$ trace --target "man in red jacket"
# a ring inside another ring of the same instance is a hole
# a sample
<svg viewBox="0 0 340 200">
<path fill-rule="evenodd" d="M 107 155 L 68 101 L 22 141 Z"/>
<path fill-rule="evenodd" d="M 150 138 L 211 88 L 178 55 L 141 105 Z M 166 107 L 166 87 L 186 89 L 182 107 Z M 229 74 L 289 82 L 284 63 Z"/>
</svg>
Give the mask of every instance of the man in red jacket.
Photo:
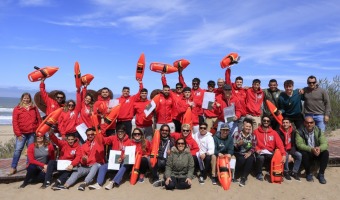
<svg viewBox="0 0 340 200">
<path fill-rule="evenodd" d="M 210 129 L 215 125 L 213 124 L 217 123 L 217 115 L 218 114 L 214 113 L 212 106 L 210 109 L 204 109 L 205 122 L 206 122 L 208 126 L 207 125 L 207 130 L 210 131 Z M 208 92 L 215 93 L 215 91 L 219 90 L 223 90 L 223 84 L 221 88 L 216 89 L 215 86 L 215 82 L 211 80 L 207 82 L 207 86 L 208 86 L 206 91 L 204 92 Z M 218 81 L 222 82 L 224 84 L 223 78 L 222 80 L 218 79 Z"/>
<path fill-rule="evenodd" d="M 256 141 L 256 145 L 255 149 L 256 153 L 256 159 L 255 168 L 256 178 L 261 181 L 263 181 L 263 179 L 262 168 L 264 164 L 269 165 L 274 153 L 274 152 L 277 147 L 280 151 L 283 158 L 282 157 L 282 162 L 285 163 L 286 161 L 286 152 L 284 146 L 280 137 L 277 132 L 270 127 L 270 120 L 269 116 L 264 115 L 261 119 L 261 126 L 258 127 L 253 133 Z"/>
<path fill-rule="evenodd" d="M 175 107 L 175 102 L 173 96 L 170 92 L 170 88 L 168 85 L 164 85 L 163 88 L 163 90 L 159 93 L 160 97 L 159 103 L 157 103 L 156 108 L 156 128 L 158 131 L 163 124 L 168 124 L 170 128 L 170 132 L 175 132 L 175 126 L 172 120 L 173 118 L 172 113 L 174 105 Z"/>
<path fill-rule="evenodd" d="M 49 97 L 48 94 L 45 89 L 45 82 L 44 84 L 45 79 L 44 77 L 41 81 L 40 86 L 40 94 L 42 99 L 46 105 L 46 116 L 48 115 L 59 108 L 64 106 L 65 101 L 66 97 L 64 92 L 60 91 L 58 91 L 55 93 L 55 97 L 54 99 Z"/>
<path fill-rule="evenodd" d="M 246 97 L 246 113 L 247 113 L 246 117 L 251 118 L 253 121 L 253 130 L 255 130 L 258 126 L 258 125 L 261 121 L 261 119 L 262 109 L 261 109 L 264 98 L 264 94 L 261 88 L 260 87 L 261 81 L 258 79 L 254 79 L 252 83 L 252 88 L 249 88 L 246 92 L 247 96 Z"/>
<path fill-rule="evenodd" d="M 140 92 L 132 96 L 130 96 L 130 88 L 125 86 L 124 86 L 122 90 L 122 95 L 118 99 L 121 106 L 120 111 L 117 118 L 117 125 L 124 124 L 126 128 L 126 132 L 130 138 L 131 134 L 132 128 L 132 124 L 131 122 L 134 116 L 133 110 L 133 106 L 134 102 L 138 100 L 140 95 Z M 143 90 L 143 85 L 142 81 L 138 80 L 139 86 L 139 92 L 142 88 Z"/>
</svg>

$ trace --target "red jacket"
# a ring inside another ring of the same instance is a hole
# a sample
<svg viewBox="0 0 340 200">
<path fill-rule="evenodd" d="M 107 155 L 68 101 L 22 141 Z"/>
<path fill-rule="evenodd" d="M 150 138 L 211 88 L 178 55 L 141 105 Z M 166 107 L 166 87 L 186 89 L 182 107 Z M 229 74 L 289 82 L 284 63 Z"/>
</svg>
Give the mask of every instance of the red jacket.
<svg viewBox="0 0 340 200">
<path fill-rule="evenodd" d="M 77 166 L 80 162 L 82 154 L 78 139 L 75 140 L 73 145 L 71 146 L 69 145 L 67 141 L 61 140 L 59 140 L 53 133 L 52 135 L 51 133 L 50 138 L 54 144 L 55 144 L 59 147 L 60 151 L 59 156 L 59 160 L 68 160 L 72 161 L 71 165 L 73 166 Z"/>
<path fill-rule="evenodd" d="M 13 109 L 12 119 L 13 131 L 17 137 L 21 136 L 23 134 L 35 133 L 38 127 L 42 121 L 40 114 L 37 107 L 33 106 L 29 106 L 28 110 L 23 107 L 17 106 Z"/>
<path fill-rule="evenodd" d="M 55 160 L 55 156 L 54 149 L 53 145 L 50 143 L 48 144 L 47 149 L 48 153 L 47 158 L 47 162 L 45 163 L 39 162 L 41 161 L 36 160 L 35 153 L 35 143 L 33 143 L 29 145 L 27 149 L 28 164 L 27 167 L 29 164 L 33 164 L 42 167 L 44 167 L 44 165 L 47 165 L 48 161 L 51 160 Z"/>
<path fill-rule="evenodd" d="M 181 116 L 179 116 L 178 110 L 178 106 L 179 100 L 180 102 L 183 96 L 183 94 L 181 93 L 173 92 L 171 89 L 170 91 L 171 95 L 174 101 L 174 105 L 172 111 L 172 118 L 177 120 L 179 121 L 181 120 Z M 167 85 L 166 77 L 164 76 L 162 76 L 162 82 L 163 86 L 166 85 Z M 179 76 L 179 81 L 181 80 L 180 77 L 182 76 Z"/>
<path fill-rule="evenodd" d="M 149 156 L 151 152 L 151 145 L 150 141 L 146 140 L 145 139 L 146 147 L 144 151 L 142 149 L 142 143 L 140 142 L 136 142 L 132 140 L 130 140 L 130 144 L 127 146 L 136 146 L 136 155 L 138 151 L 141 155 L 142 153 L 142 156 Z"/>
<path fill-rule="evenodd" d="M 200 107 L 197 106 L 198 103 L 196 98 L 196 102 L 191 96 L 189 99 L 185 99 L 183 96 L 180 102 L 179 101 L 178 112 L 179 113 L 178 115 L 180 118 L 180 122 L 183 123 L 183 117 L 186 111 L 189 106 L 189 102 L 194 102 L 194 106 L 191 108 L 192 114 L 192 125 L 195 126 L 199 124 L 199 121 L 198 114 L 200 110 Z"/>
<path fill-rule="evenodd" d="M 56 100 L 49 97 L 48 94 L 45 89 L 45 84 L 46 83 L 42 82 L 40 84 L 40 94 L 43 101 L 45 102 L 46 106 L 46 113 L 44 114 L 48 115 L 52 112 L 56 110 L 61 107 Z"/>
<path fill-rule="evenodd" d="M 112 135 L 114 136 L 105 137 L 103 138 L 104 144 L 108 145 L 112 145 L 112 150 L 122 151 L 125 150 L 125 147 L 130 145 L 131 143 L 130 139 L 129 139 L 128 135 L 124 135 L 126 136 L 121 140 L 116 136 L 118 135 Z"/>
<path fill-rule="evenodd" d="M 120 111 L 117 118 L 117 121 L 130 121 L 133 119 L 134 115 L 133 110 L 133 106 L 134 102 L 138 100 L 140 97 L 140 92 L 138 92 L 136 95 L 124 97 L 123 94 L 120 98 L 116 98 L 120 101 L 119 102 L 121 105 Z M 142 89 L 143 89 L 143 85 L 141 82 L 139 85 L 139 91 Z"/>
<path fill-rule="evenodd" d="M 217 117 L 216 112 L 215 114 L 214 110 L 212 110 L 204 109 L 204 116 L 208 118 L 213 118 Z M 215 94 L 216 97 L 217 95 L 222 93 L 220 93 L 220 89 L 214 88 L 214 91 L 213 91 Z M 205 92 L 209 92 L 211 91 L 205 90 Z"/>
<path fill-rule="evenodd" d="M 266 132 L 262 128 L 262 126 L 259 126 L 253 133 L 256 141 L 256 145 L 255 150 L 256 151 L 267 149 L 269 151 L 273 153 L 276 148 L 278 148 L 283 156 L 287 155 L 282 142 L 282 141 L 277 132 L 270 127 L 269 128 Z"/>
<path fill-rule="evenodd" d="M 249 114 L 253 116 L 259 116 L 262 114 L 262 110 L 261 107 L 263 102 L 264 96 L 264 94 L 261 88 L 257 91 L 255 91 L 251 88 L 250 87 L 247 91 L 246 106 L 246 110 L 248 115 Z"/>
<path fill-rule="evenodd" d="M 109 103 L 111 99 L 109 97 L 105 99 L 104 99 L 99 95 L 97 100 L 94 104 L 93 108 L 93 112 L 97 113 L 96 114 L 100 114 L 104 115 L 104 117 L 109 114 Z M 111 130 L 116 128 L 116 122 L 113 122 L 111 126 L 109 127 L 108 127 L 104 125 L 105 129 L 106 130 L 111 129 Z M 98 120 L 100 124 L 101 121 L 100 116 L 98 115 Z M 104 130 L 103 128 L 102 130 Z"/>
<path fill-rule="evenodd" d="M 190 132 L 189 134 L 185 139 L 186 142 L 188 147 L 189 147 L 191 154 L 191 155 L 196 156 L 196 154 L 199 150 L 199 147 L 197 143 L 192 136 L 192 135 Z M 170 136 L 176 141 L 180 138 L 184 138 L 182 134 L 177 132 L 173 132 L 175 133 L 171 133 Z"/>
<path fill-rule="evenodd" d="M 87 91 L 86 87 L 84 87 L 81 92 L 81 94 L 77 93 L 77 105 L 81 105 L 81 109 L 79 115 L 79 120 L 78 124 L 80 124 L 84 123 L 88 128 L 93 127 L 93 123 L 91 117 L 93 110 L 93 105 L 86 105 L 84 101 L 84 100 L 86 96 Z"/>
<path fill-rule="evenodd" d="M 101 142 L 100 144 L 99 140 L 96 138 L 92 141 L 87 140 L 82 146 L 82 156 L 88 156 L 87 160 L 85 163 L 81 158 L 81 164 L 84 166 L 91 166 L 96 163 L 103 164 L 104 162 L 104 146 Z M 94 137 L 99 137 L 97 136 L 96 136 Z"/>
<path fill-rule="evenodd" d="M 241 105 L 241 116 L 245 116 L 247 114 L 246 109 L 246 96 L 247 98 L 246 90 L 243 88 L 237 88 L 236 84 L 231 82 L 230 75 L 231 77 L 231 70 L 232 69 L 228 68 L 225 73 L 225 76 L 226 84 L 228 84 L 232 86 L 232 95 L 237 98 L 238 98 Z"/>
<path fill-rule="evenodd" d="M 175 103 L 170 92 L 170 95 L 166 98 L 161 92 L 160 95 L 160 100 L 158 104 L 156 106 L 156 110 L 157 122 L 158 124 L 162 124 L 171 123 L 173 118 L 172 115 L 172 110 Z"/>
<path fill-rule="evenodd" d="M 240 118 L 241 114 L 241 105 L 238 99 L 233 96 L 231 96 L 231 98 L 229 100 L 225 99 L 224 95 L 218 95 L 215 101 L 220 104 L 220 107 L 218 107 L 215 105 L 213 106 L 215 114 L 217 114 L 219 120 L 225 122 L 223 109 L 232 105 L 233 103 L 235 107 L 235 114 L 238 120 Z"/>
<path fill-rule="evenodd" d="M 75 109 L 71 111 L 70 110 L 66 111 L 62 111 L 58 119 L 58 129 L 60 133 L 64 138 L 67 133 L 72 133 L 76 132 L 76 127 L 78 124 L 78 118 L 79 110 L 77 109 L 78 105 L 77 105 Z"/>
<path fill-rule="evenodd" d="M 149 127 L 153 125 L 153 111 L 147 118 L 145 115 L 144 111 L 146 107 L 151 101 L 152 100 L 147 100 L 143 101 L 140 99 L 136 101 L 135 100 L 133 107 L 133 109 L 135 117 L 135 121 L 136 127 L 142 128 L 147 127 Z"/>
</svg>

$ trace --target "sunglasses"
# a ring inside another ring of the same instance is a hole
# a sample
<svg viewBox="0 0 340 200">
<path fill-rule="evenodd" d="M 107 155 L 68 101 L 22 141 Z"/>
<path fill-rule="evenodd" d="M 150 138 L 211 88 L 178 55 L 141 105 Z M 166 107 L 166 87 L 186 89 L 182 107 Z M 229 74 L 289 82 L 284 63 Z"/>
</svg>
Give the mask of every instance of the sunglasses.
<svg viewBox="0 0 340 200">
<path fill-rule="evenodd" d="M 177 145 L 185 145 L 185 143 L 183 142 L 178 142 Z"/>
<path fill-rule="evenodd" d="M 68 107 L 74 107 L 76 105 L 72 104 L 68 104 Z"/>
<path fill-rule="evenodd" d="M 133 136 L 140 136 L 142 134 L 140 133 L 133 133 Z"/>
<path fill-rule="evenodd" d="M 200 129 L 206 130 L 208 128 L 206 127 L 200 127 Z"/>
<path fill-rule="evenodd" d="M 317 82 L 308 82 L 308 84 L 315 84 Z"/>
<path fill-rule="evenodd" d="M 124 133 L 126 131 L 117 131 L 117 133 Z"/>
<path fill-rule="evenodd" d="M 198 85 L 198 83 L 192 83 L 192 85 Z"/>
<path fill-rule="evenodd" d="M 262 120 L 262 122 L 270 122 L 270 120 Z"/>
<path fill-rule="evenodd" d="M 176 87 L 176 89 L 182 89 L 182 87 Z"/>
<path fill-rule="evenodd" d="M 160 130 L 164 132 L 169 132 L 169 130 Z"/>
<path fill-rule="evenodd" d="M 65 98 L 63 97 L 58 96 L 55 98 L 60 99 Z"/>
<path fill-rule="evenodd" d="M 87 134 L 87 136 L 94 136 L 94 134 Z"/>
<path fill-rule="evenodd" d="M 190 132 L 190 130 L 184 130 L 184 129 L 181 131 L 186 132 Z"/>
</svg>

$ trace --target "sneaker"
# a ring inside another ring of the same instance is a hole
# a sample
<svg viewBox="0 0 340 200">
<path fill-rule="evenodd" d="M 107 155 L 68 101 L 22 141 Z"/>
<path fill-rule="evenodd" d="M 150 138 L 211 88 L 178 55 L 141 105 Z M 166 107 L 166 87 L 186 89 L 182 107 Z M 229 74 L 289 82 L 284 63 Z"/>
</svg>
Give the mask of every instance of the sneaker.
<svg viewBox="0 0 340 200">
<path fill-rule="evenodd" d="M 263 174 L 261 173 L 259 173 L 256 177 L 257 180 L 262 181 L 264 180 Z"/>
<path fill-rule="evenodd" d="M 94 183 L 96 184 L 89 185 L 89 189 L 92 190 L 96 190 L 101 189 L 101 187 L 98 183 Z"/>
<path fill-rule="evenodd" d="M 239 185 L 240 187 L 244 187 L 246 183 L 246 178 L 242 177 L 240 179 Z"/>
<path fill-rule="evenodd" d="M 327 181 L 326 180 L 324 177 L 324 174 L 320 174 L 320 172 L 317 176 L 317 178 L 319 181 L 319 183 L 324 184 L 326 184 Z"/>
<path fill-rule="evenodd" d="M 153 187 L 160 187 L 166 184 L 164 182 L 163 180 L 158 180 L 153 183 Z"/>
<path fill-rule="evenodd" d="M 284 172 L 284 176 L 286 180 L 291 181 L 292 180 L 288 172 Z"/>
<path fill-rule="evenodd" d="M 216 177 L 212 177 L 211 180 L 213 185 L 217 185 L 217 178 Z"/>
<path fill-rule="evenodd" d="M 69 189 L 67 188 L 63 185 L 55 183 L 51 188 L 52 189 L 55 191 L 60 190 L 62 190 Z"/>
<path fill-rule="evenodd" d="M 85 191 L 86 185 L 87 184 L 83 183 L 79 185 L 78 190 L 83 191 Z"/>
<path fill-rule="evenodd" d="M 139 183 L 144 183 L 144 177 L 140 177 L 138 180 Z"/>
<path fill-rule="evenodd" d="M 114 182 L 110 181 L 105 187 L 106 190 L 111 190 L 114 186 Z"/>
<path fill-rule="evenodd" d="M 204 184 L 204 178 L 201 176 L 200 176 L 198 181 L 199 181 L 200 184 Z"/>
<path fill-rule="evenodd" d="M 41 187 L 40 186 L 41 189 L 45 189 L 50 186 L 50 182 L 48 180 L 46 183 L 45 181 Z"/>
<path fill-rule="evenodd" d="M 237 178 L 233 178 L 231 181 L 234 183 L 239 183 L 239 180 Z"/>
<path fill-rule="evenodd" d="M 292 177 L 297 181 L 301 182 L 300 177 L 299 179 L 298 173 L 296 173 L 292 172 L 291 174 L 291 178 Z"/>
<path fill-rule="evenodd" d="M 306 174 L 306 180 L 309 182 L 314 182 L 313 175 L 312 174 L 308 174 L 307 176 Z"/>
<path fill-rule="evenodd" d="M 27 185 L 27 183 L 25 183 L 21 184 L 18 188 L 18 189 L 25 188 Z"/>
</svg>

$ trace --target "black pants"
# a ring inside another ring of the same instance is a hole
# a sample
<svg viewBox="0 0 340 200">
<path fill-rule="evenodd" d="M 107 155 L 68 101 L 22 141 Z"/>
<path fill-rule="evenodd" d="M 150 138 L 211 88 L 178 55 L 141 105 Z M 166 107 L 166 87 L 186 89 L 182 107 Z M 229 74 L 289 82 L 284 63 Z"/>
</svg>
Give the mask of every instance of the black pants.
<svg viewBox="0 0 340 200">
<path fill-rule="evenodd" d="M 127 135 L 130 137 L 128 138 L 131 138 L 132 128 L 132 124 L 131 120 L 129 121 L 117 121 L 116 127 L 118 128 L 119 126 L 123 124 L 125 126 Z"/>
<path fill-rule="evenodd" d="M 145 174 L 146 172 L 149 168 L 149 162 L 147 158 L 146 157 L 142 157 L 140 165 L 140 169 L 139 174 Z"/>
<path fill-rule="evenodd" d="M 165 169 L 166 163 L 166 159 L 163 158 L 163 159 L 158 158 L 157 161 L 157 162 L 153 168 L 152 169 L 152 178 L 156 180 L 159 179 L 158 171 L 160 170 L 164 171 Z"/>
<path fill-rule="evenodd" d="M 299 115 L 292 116 L 288 116 L 282 115 L 285 117 L 289 119 L 294 126 L 295 126 L 296 130 L 302 129 L 304 126 L 304 118 L 302 114 L 297 114 Z"/>
<path fill-rule="evenodd" d="M 319 172 L 320 174 L 324 174 L 326 168 L 328 163 L 329 157 L 329 153 L 327 149 L 319 154 L 319 156 L 315 156 L 313 153 L 305 151 L 301 151 L 302 157 L 302 163 L 305 169 L 306 173 L 306 174 L 310 174 L 311 172 L 310 173 L 311 164 L 313 160 L 319 160 L 320 162 L 320 167 Z"/>
<path fill-rule="evenodd" d="M 207 177 L 207 173 L 210 172 L 211 172 L 211 160 L 212 156 L 210 155 L 206 155 L 205 159 L 203 161 L 204 165 L 204 169 L 202 170 L 200 170 L 200 176 L 202 176 L 205 180 Z"/>
<path fill-rule="evenodd" d="M 57 161 L 55 160 L 50 160 L 48 164 L 47 171 L 45 177 L 45 183 L 47 182 L 51 182 L 53 172 L 57 170 Z M 61 184 L 64 184 L 69 176 L 72 174 L 72 171 L 68 171 L 64 170 L 66 171 L 60 171 L 61 174 L 58 179 Z"/>
<path fill-rule="evenodd" d="M 247 158 L 244 157 L 244 155 L 237 153 L 235 154 L 234 154 L 236 158 L 235 174 L 241 176 L 239 177 L 247 178 L 250 173 L 251 173 L 253 166 L 255 158 L 254 155 L 252 155 Z"/>
<path fill-rule="evenodd" d="M 168 185 L 165 185 L 166 190 L 172 190 L 176 188 L 177 189 L 187 189 L 191 187 L 191 185 L 190 185 L 186 182 L 186 178 L 177 178 L 172 176 L 171 179 L 171 180 Z"/>
<path fill-rule="evenodd" d="M 262 173 L 262 169 L 264 165 L 267 171 L 268 170 L 270 169 L 271 158 L 272 160 L 273 154 L 269 155 L 270 154 L 262 154 L 264 155 L 257 154 L 256 157 L 255 168 L 255 172 L 257 176 L 258 174 Z"/>
<path fill-rule="evenodd" d="M 176 132 L 180 133 L 181 131 L 181 124 L 182 126 L 181 122 L 175 119 L 172 120 L 175 126 L 175 132 Z"/>
<path fill-rule="evenodd" d="M 38 166 L 34 164 L 29 164 L 29 166 L 27 168 L 27 172 L 23 183 L 26 184 L 28 184 L 30 182 L 43 182 L 45 177 L 45 173 L 42 171 L 42 167 Z"/>
</svg>

